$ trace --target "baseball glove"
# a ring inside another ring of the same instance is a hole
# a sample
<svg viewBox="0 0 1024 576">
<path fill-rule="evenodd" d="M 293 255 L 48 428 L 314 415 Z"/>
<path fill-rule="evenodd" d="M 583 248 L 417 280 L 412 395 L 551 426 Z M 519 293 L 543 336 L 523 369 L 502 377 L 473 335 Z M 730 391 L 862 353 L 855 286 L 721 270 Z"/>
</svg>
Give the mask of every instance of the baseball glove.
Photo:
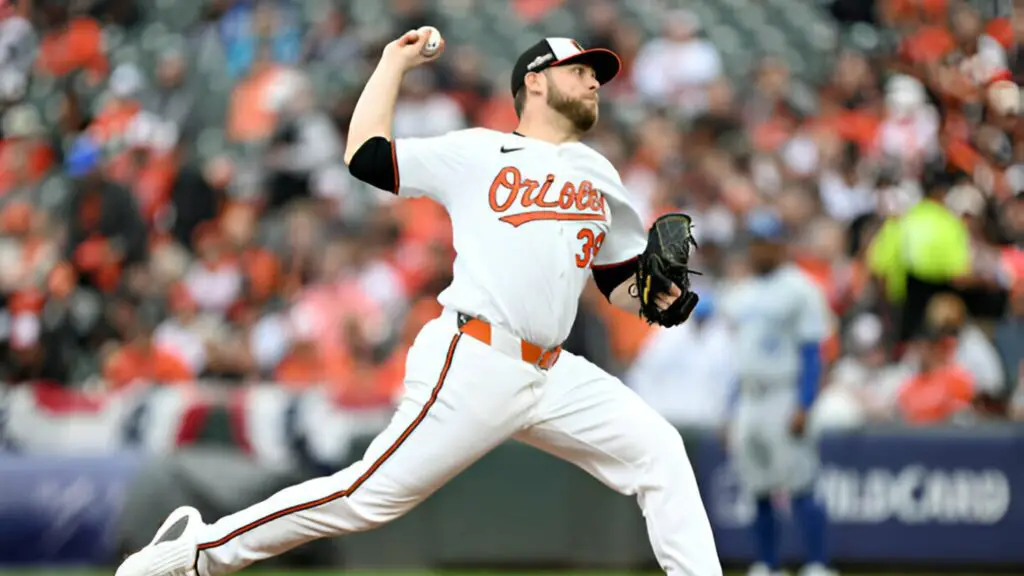
<svg viewBox="0 0 1024 576">
<path fill-rule="evenodd" d="M 649 323 L 669 327 L 685 322 L 698 303 L 698 295 L 690 291 L 690 274 L 701 274 L 688 267 L 690 251 L 698 246 L 692 235 L 692 220 L 687 214 L 674 213 L 659 217 L 653 224 L 649 232 L 647 246 L 639 258 L 636 276 L 637 296 L 640 302 L 640 313 Z M 664 310 L 659 309 L 657 302 L 659 295 L 668 293 L 674 283 L 683 293 L 671 306 Z"/>
</svg>

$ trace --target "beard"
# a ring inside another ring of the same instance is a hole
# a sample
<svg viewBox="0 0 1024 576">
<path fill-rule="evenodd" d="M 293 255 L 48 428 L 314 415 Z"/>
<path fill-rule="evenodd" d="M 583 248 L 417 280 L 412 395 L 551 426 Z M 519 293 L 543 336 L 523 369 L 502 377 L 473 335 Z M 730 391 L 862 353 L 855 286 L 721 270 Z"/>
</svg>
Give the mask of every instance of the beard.
<svg viewBox="0 0 1024 576">
<path fill-rule="evenodd" d="M 598 116 L 597 107 L 581 99 L 574 99 L 564 96 L 554 85 L 550 83 L 547 98 L 547 105 L 571 122 L 574 128 L 581 134 L 590 130 L 596 123 Z"/>
</svg>

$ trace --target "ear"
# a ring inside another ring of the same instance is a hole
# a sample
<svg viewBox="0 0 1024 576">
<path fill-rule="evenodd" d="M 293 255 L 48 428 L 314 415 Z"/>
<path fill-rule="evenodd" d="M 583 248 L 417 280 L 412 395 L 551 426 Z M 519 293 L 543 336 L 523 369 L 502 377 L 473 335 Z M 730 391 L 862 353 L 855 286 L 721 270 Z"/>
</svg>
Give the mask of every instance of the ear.
<svg viewBox="0 0 1024 576">
<path fill-rule="evenodd" d="M 529 72 L 524 79 L 524 85 L 527 89 L 528 93 L 543 93 L 546 89 L 546 83 L 548 80 L 544 72 Z"/>
</svg>

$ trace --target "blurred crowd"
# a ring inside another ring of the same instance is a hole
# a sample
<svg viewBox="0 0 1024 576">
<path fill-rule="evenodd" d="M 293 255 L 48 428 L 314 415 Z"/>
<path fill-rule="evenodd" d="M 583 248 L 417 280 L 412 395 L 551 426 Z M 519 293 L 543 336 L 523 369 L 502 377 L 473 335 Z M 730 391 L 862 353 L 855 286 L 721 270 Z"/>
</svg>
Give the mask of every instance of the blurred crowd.
<svg viewBox="0 0 1024 576">
<path fill-rule="evenodd" d="M 0 382 L 50 381 L 81 390 L 118 390 L 140 382 L 187 387 L 200 380 L 233 383 L 271 381 L 294 391 L 322 385 L 343 406 L 387 405 L 401 388 L 405 352 L 421 325 L 441 312 L 434 298 L 449 283 L 453 254 L 446 214 L 429 200 L 396 200 L 351 178 L 341 161 L 351 109 L 384 44 L 403 31 L 492 5 L 498 0 L 194 0 L 0 0 Z M 688 2 L 638 2 L 660 25 L 651 35 L 624 14 L 627 3 L 610 0 L 517 0 L 506 3 L 512 16 L 533 24 L 556 12 L 575 16 L 562 34 L 621 54 L 624 72 L 602 92 L 602 120 L 586 141 L 613 161 L 646 220 L 675 209 L 692 213 L 698 233 L 701 305 L 690 322 L 673 330 L 659 330 L 608 305 L 593 285 L 587 289 L 568 347 L 618 375 L 678 424 L 720 425 L 731 385 L 729 329 L 715 313 L 715 292 L 746 272 L 744 214 L 764 205 L 778 211 L 792 233 L 792 259 L 820 284 L 837 316 L 833 336 L 823 349 L 829 369 L 817 415 L 824 425 L 843 426 L 883 420 L 920 424 L 1024 417 L 1024 125 L 1017 85 L 1024 74 L 1024 1 L 1015 12 L 959 0 L 792 1 L 833 21 L 834 31 L 863 26 L 890 40 L 862 50 L 836 42 L 826 75 L 797 75 L 781 54 L 759 53 L 750 75 L 737 79 Z M 450 40 L 442 60 L 407 74 L 395 113 L 394 136 L 429 136 L 474 125 L 510 132 L 516 125 L 505 69 L 494 69 L 482 46 Z M 385 6 L 390 17 L 371 29 L 354 25 L 351 16 L 363 1 Z"/>
</svg>

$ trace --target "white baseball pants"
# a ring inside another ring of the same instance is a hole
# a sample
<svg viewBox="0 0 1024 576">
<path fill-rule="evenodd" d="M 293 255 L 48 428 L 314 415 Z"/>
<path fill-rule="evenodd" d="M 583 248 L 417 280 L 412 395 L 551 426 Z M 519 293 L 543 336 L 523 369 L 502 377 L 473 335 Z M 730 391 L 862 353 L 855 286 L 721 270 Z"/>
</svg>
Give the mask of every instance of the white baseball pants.
<svg viewBox="0 0 1024 576">
<path fill-rule="evenodd" d="M 812 488 L 820 467 L 816 437 L 810 430 L 805 436 L 797 437 L 790 432 L 790 423 L 799 406 L 796 386 L 776 383 L 756 387 L 742 384 L 735 417 L 732 422 L 729 438 L 729 452 L 740 481 L 745 490 L 757 496 L 767 495 L 776 490 L 787 490 L 794 493 Z"/>
<path fill-rule="evenodd" d="M 621 494 L 636 495 L 645 517 L 653 550 L 662 568 L 669 574 L 693 576 L 720 576 L 722 572 L 712 532 L 683 443 L 676 429 L 621 382 L 582 358 L 563 352 L 554 367 L 545 372 L 459 332 L 454 314 L 448 312 L 424 326 L 408 355 L 404 396 L 389 426 L 376 437 L 361 460 L 332 476 L 314 479 L 280 491 L 268 499 L 207 526 L 200 532 L 197 565 L 200 576 L 221 576 L 279 554 L 311 540 L 372 529 L 406 513 L 479 458 L 511 437 L 576 464 Z"/>
</svg>

